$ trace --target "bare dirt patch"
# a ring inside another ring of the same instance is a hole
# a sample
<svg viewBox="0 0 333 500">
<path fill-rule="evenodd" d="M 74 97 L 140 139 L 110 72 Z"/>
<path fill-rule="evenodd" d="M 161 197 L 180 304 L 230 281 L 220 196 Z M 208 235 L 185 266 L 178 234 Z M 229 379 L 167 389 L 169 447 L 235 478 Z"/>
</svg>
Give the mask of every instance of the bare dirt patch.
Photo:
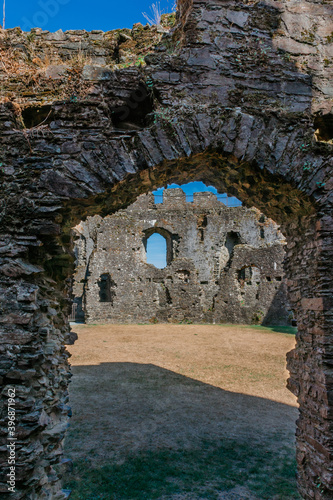
<svg viewBox="0 0 333 500">
<path fill-rule="evenodd" d="M 70 390 L 73 418 L 65 449 L 77 465 L 67 482 L 74 489 L 73 497 L 87 500 L 94 498 L 118 499 L 245 498 L 289 499 L 297 498 L 294 476 L 294 437 L 297 414 L 296 401 L 285 387 L 287 375 L 285 356 L 295 345 L 295 336 L 259 327 L 204 325 L 125 325 L 79 326 L 74 327 L 80 338 L 70 349 L 74 375 Z"/>
</svg>

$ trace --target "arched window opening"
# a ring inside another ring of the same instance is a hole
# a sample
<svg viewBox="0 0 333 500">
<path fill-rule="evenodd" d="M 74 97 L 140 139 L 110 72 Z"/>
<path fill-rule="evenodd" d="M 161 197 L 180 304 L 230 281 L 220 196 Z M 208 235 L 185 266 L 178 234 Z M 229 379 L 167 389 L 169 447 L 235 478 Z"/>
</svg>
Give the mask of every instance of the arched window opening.
<svg viewBox="0 0 333 500">
<path fill-rule="evenodd" d="M 99 296 L 100 302 L 107 303 L 111 303 L 111 305 L 113 305 L 114 297 L 116 296 L 115 289 L 117 286 L 115 282 L 111 278 L 110 274 L 106 273 L 102 274 L 98 282 L 99 290 Z"/>
<path fill-rule="evenodd" d="M 232 232 L 227 233 L 226 241 L 225 245 L 229 253 L 229 256 L 231 259 L 234 249 L 235 246 L 240 244 L 242 242 L 241 241 L 239 233 L 235 232 L 232 231 Z"/>
<path fill-rule="evenodd" d="M 160 269 L 166 268 L 167 264 L 167 241 L 165 237 L 158 233 L 154 233 L 147 239 L 146 246 L 146 260 L 148 264 L 151 264 Z"/>
<path fill-rule="evenodd" d="M 190 279 L 190 272 L 187 270 L 178 270 L 176 274 L 180 280 L 184 282 L 185 283 L 189 283 Z"/>
<path fill-rule="evenodd" d="M 159 227 L 153 227 L 143 231 L 144 235 L 143 242 L 147 264 L 151 264 L 160 269 L 162 269 L 169 265 L 175 256 L 177 256 L 179 241 L 179 235 L 170 233 L 167 229 Z"/>
</svg>

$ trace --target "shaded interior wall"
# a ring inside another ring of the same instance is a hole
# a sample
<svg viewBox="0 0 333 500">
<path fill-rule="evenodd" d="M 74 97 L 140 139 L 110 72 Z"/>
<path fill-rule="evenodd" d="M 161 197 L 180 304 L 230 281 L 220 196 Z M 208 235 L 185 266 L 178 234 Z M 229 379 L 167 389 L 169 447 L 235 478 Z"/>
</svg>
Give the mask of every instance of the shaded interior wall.
<svg viewBox="0 0 333 500">
<path fill-rule="evenodd" d="M 138 195 L 173 181 L 203 180 L 241 199 L 246 207 L 254 206 L 282 225 L 287 241 L 286 269 L 291 305 L 298 322 L 297 347 L 289 357 L 290 387 L 298 396 L 300 411 L 297 427 L 297 452 L 299 487 L 303 499 L 331 500 L 333 494 L 332 391 L 332 297 L 333 229 L 332 149 L 328 131 L 332 109 L 332 4 L 325 0 L 291 0 L 252 2 L 210 0 L 195 1 L 180 25 L 169 35 L 165 35 L 144 68 L 134 66 L 117 71 L 93 59 L 74 65 L 73 71 L 43 77 L 45 66 L 37 79 L 35 64 L 25 50 L 32 36 L 11 30 L 1 32 L 1 57 L 7 57 L 1 72 L 0 137 L 1 225 L 0 248 L 0 319 L 1 405 L 0 492 L 6 491 L 7 455 L 7 405 L 8 387 L 15 386 L 17 398 L 17 498 L 61 498 L 61 471 L 58 467 L 69 416 L 68 393 L 70 374 L 65 344 L 72 341 L 67 320 L 70 304 L 67 291 L 74 261 L 69 229 L 88 215 L 108 215 L 133 203 Z M 21 109 L 37 102 L 51 105 L 51 119 L 36 127 L 24 126 Z M 121 106 L 133 112 L 129 123 L 113 123 L 113 112 Z M 140 106 L 142 83 L 152 106 Z M 24 58 L 34 71 L 21 73 L 20 59 Z M 314 135 L 315 130 L 323 123 L 326 129 Z M 318 114 L 326 118 L 318 122 Z"/>
<path fill-rule="evenodd" d="M 185 194 L 181 189 L 164 190 L 163 204 L 155 204 L 153 194 L 141 195 L 135 203 L 111 216 L 104 218 L 95 215 L 75 228 L 77 262 L 73 290 L 75 303 L 83 305 L 77 309 L 77 320 L 81 321 L 83 311 L 87 322 L 101 322 L 128 323 L 161 321 L 213 322 L 289 324 L 291 313 L 286 293 L 283 266 L 285 240 L 276 224 L 255 209 L 238 208 L 227 208 L 211 193 L 195 193 L 193 203 L 187 203 Z M 146 262 L 145 241 L 154 231 L 166 236 L 170 261 L 166 268 L 160 269 Z M 101 286 L 107 287 L 107 274 L 113 282 L 109 300 L 101 296 Z M 231 247 L 227 248 L 231 235 L 238 235 Z"/>
</svg>

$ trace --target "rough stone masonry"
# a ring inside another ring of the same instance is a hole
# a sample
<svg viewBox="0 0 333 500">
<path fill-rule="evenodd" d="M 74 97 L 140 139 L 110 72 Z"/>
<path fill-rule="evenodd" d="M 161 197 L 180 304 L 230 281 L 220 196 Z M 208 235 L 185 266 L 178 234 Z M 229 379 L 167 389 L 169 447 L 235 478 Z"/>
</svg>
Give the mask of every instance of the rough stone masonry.
<svg viewBox="0 0 333 500">
<path fill-rule="evenodd" d="M 90 323 L 187 322 L 265 324 L 286 325 L 291 323 L 292 317 L 287 298 L 283 267 L 285 239 L 276 224 L 257 210 L 240 207 L 227 208 L 210 192 L 194 193 L 193 202 L 187 202 L 185 193 L 180 189 L 166 189 L 163 193 L 163 203 L 156 204 L 152 193 L 142 195 L 129 207 L 103 219 L 99 216 L 91 217 L 74 228 L 77 238 L 75 243 L 76 265 L 73 290 L 76 320 Z M 147 263 L 147 243 L 151 234 L 161 234 L 166 239 L 166 254 L 167 266 L 161 270 Z"/>
<path fill-rule="evenodd" d="M 1 64 L 0 146 L 1 180 L 0 295 L 1 459 L 1 496 L 8 496 L 8 411 L 10 391 L 15 387 L 16 429 L 15 499 L 63 499 L 59 464 L 70 411 L 68 393 L 70 373 L 65 344 L 72 341 L 67 317 L 71 306 L 68 293 L 74 262 L 71 228 L 90 215 L 106 216 L 129 206 L 139 195 L 174 182 L 182 184 L 196 179 L 215 186 L 218 191 L 237 196 L 247 208 L 253 206 L 278 223 L 287 239 L 285 269 L 290 303 L 298 324 L 297 347 L 288 355 L 289 387 L 297 396 L 301 408 L 297 425 L 298 488 L 303 499 L 333 499 L 333 350 L 332 346 L 333 302 L 332 133 L 333 16 L 331 0 L 179 0 L 176 26 L 165 34 L 137 25 L 131 30 L 104 33 L 79 31 L 50 33 L 38 29 L 24 34 L 19 29 L 0 31 Z M 146 40 L 160 40 L 154 50 Z M 147 66 L 142 65 L 141 49 Z"/>
</svg>

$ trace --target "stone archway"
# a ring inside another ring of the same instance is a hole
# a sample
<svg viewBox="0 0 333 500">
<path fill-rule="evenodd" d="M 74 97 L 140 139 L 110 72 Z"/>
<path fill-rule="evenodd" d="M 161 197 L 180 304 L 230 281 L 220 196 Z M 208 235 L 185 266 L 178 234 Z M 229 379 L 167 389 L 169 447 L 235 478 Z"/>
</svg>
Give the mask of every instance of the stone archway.
<svg viewBox="0 0 333 500">
<path fill-rule="evenodd" d="M 300 407 L 297 436 L 297 452 L 300 492 L 304 498 L 330 499 L 333 491 L 332 454 L 332 355 L 330 329 L 332 325 L 332 213 L 332 147 L 330 143 L 317 142 L 314 136 L 314 113 L 330 114 L 332 105 L 326 81 L 332 70 L 322 62 L 320 53 L 330 50 L 325 25 L 333 16 L 330 6 L 306 1 L 307 15 L 299 13 L 296 1 L 281 1 L 277 10 L 271 2 L 253 4 L 211 1 L 179 2 L 180 22 L 171 35 L 165 37 L 155 52 L 148 56 L 146 70 L 133 69 L 112 72 L 97 65 L 85 65 L 77 74 L 86 94 L 56 102 L 50 91 L 50 81 L 40 81 L 36 95 L 49 95 L 52 111 L 51 121 L 42 128 L 22 129 L 20 109 L 14 98 L 1 104 L 1 180 L 2 184 L 1 287 L 1 321 L 3 401 L 7 402 L 9 388 L 16 388 L 17 436 L 16 498 L 61 498 L 59 479 L 52 467 L 59 459 L 69 413 L 67 388 L 70 376 L 65 345 L 71 341 L 67 320 L 69 301 L 66 295 L 66 284 L 72 269 L 70 228 L 84 216 L 92 214 L 106 215 L 128 205 L 138 194 L 173 181 L 202 180 L 239 197 L 246 206 L 255 206 L 281 224 L 288 240 L 286 269 L 291 302 L 299 324 L 297 347 L 289 356 L 289 388 L 298 396 Z M 130 105 L 140 107 L 137 88 L 152 94 L 152 105 L 140 119 L 140 126 L 130 123 L 125 130 L 112 121 L 113 111 Z M 300 33 L 309 20 L 318 27 L 305 42 Z M 51 85 L 61 88 L 68 85 L 67 76 L 56 75 Z M 303 71 L 304 53 L 308 55 L 314 68 L 311 74 Z M 6 408 L 2 415 L 3 445 L 7 444 Z M 7 480 L 4 476 L 0 491 L 7 491 Z M 6 450 L 0 463 L 7 464 Z M 26 43 L 26 35 L 21 34 L 22 44 Z M 318 44 L 311 45 L 312 35 Z"/>
</svg>

